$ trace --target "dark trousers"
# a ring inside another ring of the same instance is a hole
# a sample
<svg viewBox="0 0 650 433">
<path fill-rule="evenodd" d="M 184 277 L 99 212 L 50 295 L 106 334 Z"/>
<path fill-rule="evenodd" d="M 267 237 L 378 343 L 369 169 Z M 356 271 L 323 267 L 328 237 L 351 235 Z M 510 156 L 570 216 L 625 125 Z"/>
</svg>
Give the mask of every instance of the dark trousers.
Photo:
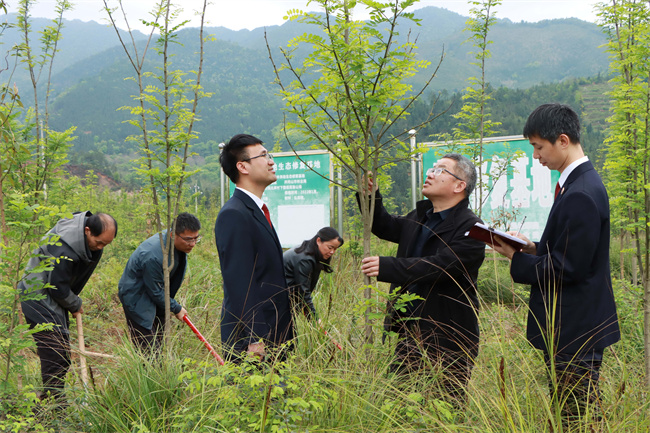
<svg viewBox="0 0 650 433">
<path fill-rule="evenodd" d="M 156 357 L 159 355 L 162 345 L 164 331 L 165 317 L 163 316 L 156 315 L 151 329 L 145 328 L 133 321 L 125 311 L 125 315 L 130 338 L 133 343 L 143 355 Z"/>
<path fill-rule="evenodd" d="M 55 327 L 52 331 L 42 331 L 32 334 L 37 347 L 37 353 L 40 359 L 42 379 L 45 395 L 50 394 L 58 403 L 62 403 L 64 399 L 65 378 L 71 364 L 70 349 L 70 338 L 68 332 Z M 28 321 L 31 327 L 36 325 Z"/>
<path fill-rule="evenodd" d="M 440 378 L 438 382 L 442 393 L 442 398 L 446 399 L 460 410 L 466 406 L 466 388 L 471 376 L 471 371 L 474 365 L 474 360 L 476 356 L 477 347 L 471 350 L 453 350 L 440 344 L 436 334 L 430 331 L 424 335 L 420 332 L 418 326 L 403 326 L 400 330 L 395 352 L 395 359 L 391 366 L 391 371 L 400 374 L 406 374 L 420 372 L 424 372 L 431 367 L 440 369 Z"/>
<path fill-rule="evenodd" d="M 588 409 L 595 418 L 599 417 L 599 404 L 600 397 L 598 384 L 600 368 L 602 364 L 603 354 L 603 349 L 598 349 L 578 354 L 558 353 L 552 358 L 544 351 L 544 358 L 546 366 L 551 396 L 560 409 L 563 423 L 567 425 L 584 417 Z"/>
</svg>

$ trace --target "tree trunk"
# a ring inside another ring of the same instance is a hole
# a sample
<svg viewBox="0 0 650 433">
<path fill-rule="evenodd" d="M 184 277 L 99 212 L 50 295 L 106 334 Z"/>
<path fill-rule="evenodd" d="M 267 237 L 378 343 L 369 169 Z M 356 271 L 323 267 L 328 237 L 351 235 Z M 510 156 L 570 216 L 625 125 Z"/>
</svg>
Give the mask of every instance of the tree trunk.
<svg viewBox="0 0 650 433">
<path fill-rule="evenodd" d="M 8 239 L 6 235 L 7 230 L 4 201 L 4 193 L 3 186 L 4 176 L 2 176 L 3 171 L 2 170 L 2 164 L 0 160 L 0 228 L 2 231 L 2 235 L 3 245 L 0 245 L 0 250 L 4 244 L 4 246 L 8 246 Z"/>
<path fill-rule="evenodd" d="M 625 267 L 624 256 L 624 244 L 625 246 L 624 239 L 625 236 L 623 232 L 620 237 L 620 251 L 619 255 L 620 265 L 620 278 L 621 282 L 623 282 L 625 278 L 624 271 Z"/>
<path fill-rule="evenodd" d="M 634 286 L 638 286 L 638 280 L 637 263 L 637 259 L 636 255 L 632 255 L 632 278 L 633 284 Z"/>
<path fill-rule="evenodd" d="M 371 320 L 370 315 L 373 307 L 371 302 L 365 312 L 365 344 L 372 344 L 374 340 Z M 368 221 L 364 221 L 363 249 L 364 253 L 364 257 L 370 257 L 370 252 L 371 227 Z M 370 301 L 372 297 L 372 293 L 371 286 L 372 282 L 370 277 L 364 274 L 364 298 L 368 301 Z"/>
<path fill-rule="evenodd" d="M 646 281 L 644 285 L 644 310 L 643 314 L 644 318 L 644 349 L 645 355 L 644 359 L 645 373 L 645 383 L 648 388 L 650 388 L 650 282 Z"/>
</svg>

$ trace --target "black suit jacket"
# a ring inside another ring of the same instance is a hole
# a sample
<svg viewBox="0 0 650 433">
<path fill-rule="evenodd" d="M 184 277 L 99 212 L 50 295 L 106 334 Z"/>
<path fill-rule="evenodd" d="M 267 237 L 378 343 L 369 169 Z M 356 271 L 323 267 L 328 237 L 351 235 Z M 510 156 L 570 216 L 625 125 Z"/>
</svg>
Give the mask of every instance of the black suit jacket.
<svg viewBox="0 0 650 433">
<path fill-rule="evenodd" d="M 215 226 L 215 236 L 222 272 L 224 295 L 221 317 L 221 332 L 222 340 L 228 356 L 245 351 L 250 344 L 263 339 L 267 345 L 277 346 L 293 338 L 293 327 L 288 292 L 284 274 L 282 248 L 274 228 L 269 225 L 262 211 L 249 196 L 236 189 L 233 195 L 219 212 Z"/>
<path fill-rule="evenodd" d="M 587 161 L 577 167 L 569 176 L 553 205 L 542 237 L 537 245 L 536 256 L 519 252 L 514 254 L 511 265 L 511 274 L 515 282 L 531 284 L 530 306 L 527 329 L 527 337 L 534 347 L 551 353 L 575 353 L 607 347 L 620 339 L 620 334 L 611 282 L 609 256 L 610 234 L 610 220 L 608 196 L 601 179 L 591 163 Z"/>
<path fill-rule="evenodd" d="M 479 339 L 478 316 L 478 303 L 476 289 L 478 271 L 485 258 L 485 244 L 464 235 L 479 219 L 469 208 L 469 201 L 465 199 L 451 209 L 445 220 L 438 225 L 423 245 L 421 255 L 414 256 L 413 251 L 426 219 L 426 212 L 433 207 L 430 200 L 423 200 L 417 203 L 416 209 L 403 217 L 391 216 L 383 207 L 381 195 L 377 193 L 372 232 L 378 237 L 398 244 L 396 257 L 380 257 L 378 280 L 391 283 L 391 292 L 400 287 L 400 291 L 414 293 L 422 297 L 425 301 L 415 303 L 414 307 L 405 312 L 394 311 L 389 304 L 392 331 L 400 332 L 404 317 L 421 317 L 416 323 L 423 336 L 442 348 L 454 351 L 464 352 L 472 357 L 477 356 Z M 406 321 L 407 326 L 415 325 L 414 320 Z"/>
</svg>

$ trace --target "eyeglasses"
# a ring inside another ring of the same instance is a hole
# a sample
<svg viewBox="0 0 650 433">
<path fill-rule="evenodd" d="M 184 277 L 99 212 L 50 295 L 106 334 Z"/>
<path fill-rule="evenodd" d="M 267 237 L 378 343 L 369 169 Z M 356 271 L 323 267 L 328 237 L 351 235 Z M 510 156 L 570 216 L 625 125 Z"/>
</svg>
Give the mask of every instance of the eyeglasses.
<svg viewBox="0 0 650 433">
<path fill-rule="evenodd" d="M 242 161 L 250 161 L 257 158 L 264 157 L 268 160 L 266 161 L 273 161 L 273 155 L 267 152 L 265 152 L 261 154 L 253 157 L 242 159 Z"/>
<path fill-rule="evenodd" d="M 464 180 L 448 170 L 444 168 L 440 167 L 435 167 L 427 170 L 426 175 L 429 176 L 435 175 L 436 176 L 440 175 L 443 171 L 449 174 L 455 178 L 459 180 L 464 182 Z"/>
<path fill-rule="evenodd" d="M 183 241 L 189 244 L 196 244 L 200 242 L 202 238 L 202 236 L 192 237 L 185 237 L 178 235 Z"/>
</svg>

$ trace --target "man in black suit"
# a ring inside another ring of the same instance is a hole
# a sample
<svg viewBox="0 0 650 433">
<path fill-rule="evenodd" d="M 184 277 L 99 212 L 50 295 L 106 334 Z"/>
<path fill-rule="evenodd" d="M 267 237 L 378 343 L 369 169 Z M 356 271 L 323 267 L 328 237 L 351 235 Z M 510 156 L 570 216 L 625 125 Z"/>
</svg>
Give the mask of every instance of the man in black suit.
<svg viewBox="0 0 650 433">
<path fill-rule="evenodd" d="M 264 147 L 261 140 L 246 134 L 240 134 L 233 137 L 222 150 L 220 162 L 225 173 L 235 184 L 237 188 L 232 196 L 220 211 L 215 224 L 215 237 L 223 276 L 224 296 L 221 317 L 221 336 L 227 360 L 239 361 L 241 355 L 248 354 L 263 360 L 269 353 L 269 349 L 276 348 L 293 338 L 293 328 L 288 291 L 283 269 L 283 252 L 276 232 L 272 225 L 267 206 L 261 198 L 266 187 L 277 180 L 273 158 Z"/>
<path fill-rule="evenodd" d="M 429 170 L 421 192 L 427 199 L 418 202 L 415 210 L 404 216 L 391 216 L 384 208 L 381 195 L 377 190 L 372 232 L 378 237 L 399 244 L 396 257 L 367 257 L 362 260 L 362 271 L 367 275 L 392 284 L 391 292 L 416 294 L 423 299 L 409 303 L 404 311 L 399 311 L 389 302 L 387 329 L 397 333 L 399 337 L 395 352 L 396 359 L 391 369 L 400 374 L 424 369 L 430 364 L 443 368 L 441 386 L 452 403 L 462 407 L 466 400 L 465 387 L 470 378 L 479 345 L 478 304 L 476 289 L 478 271 L 485 258 L 485 244 L 466 236 L 466 232 L 480 220 L 469 207 L 469 197 L 476 184 L 477 177 L 475 167 L 469 159 L 458 154 L 446 154 Z M 369 191 L 374 186 L 369 179 Z"/>
<path fill-rule="evenodd" d="M 549 375 L 551 395 L 563 407 L 561 412 L 563 423 L 568 424 L 584 415 L 589 406 L 598 400 L 598 379 L 604 348 L 620 340 L 620 334 L 611 282 L 609 258 L 610 230 L 609 202 L 606 190 L 600 177 L 584 153 L 580 143 L 580 126 L 577 114 L 568 105 L 546 104 L 535 109 L 526 122 L 523 134 L 534 148 L 533 157 L 551 170 L 558 170 L 561 174 L 556 190 L 556 197 L 540 241 L 536 244 L 519 234 L 528 243 L 521 253 L 507 245 L 495 246 L 496 250 L 512 260 L 510 271 L 514 281 L 531 285 L 527 331 L 527 337 L 533 346 L 543 351 Z"/>
</svg>

